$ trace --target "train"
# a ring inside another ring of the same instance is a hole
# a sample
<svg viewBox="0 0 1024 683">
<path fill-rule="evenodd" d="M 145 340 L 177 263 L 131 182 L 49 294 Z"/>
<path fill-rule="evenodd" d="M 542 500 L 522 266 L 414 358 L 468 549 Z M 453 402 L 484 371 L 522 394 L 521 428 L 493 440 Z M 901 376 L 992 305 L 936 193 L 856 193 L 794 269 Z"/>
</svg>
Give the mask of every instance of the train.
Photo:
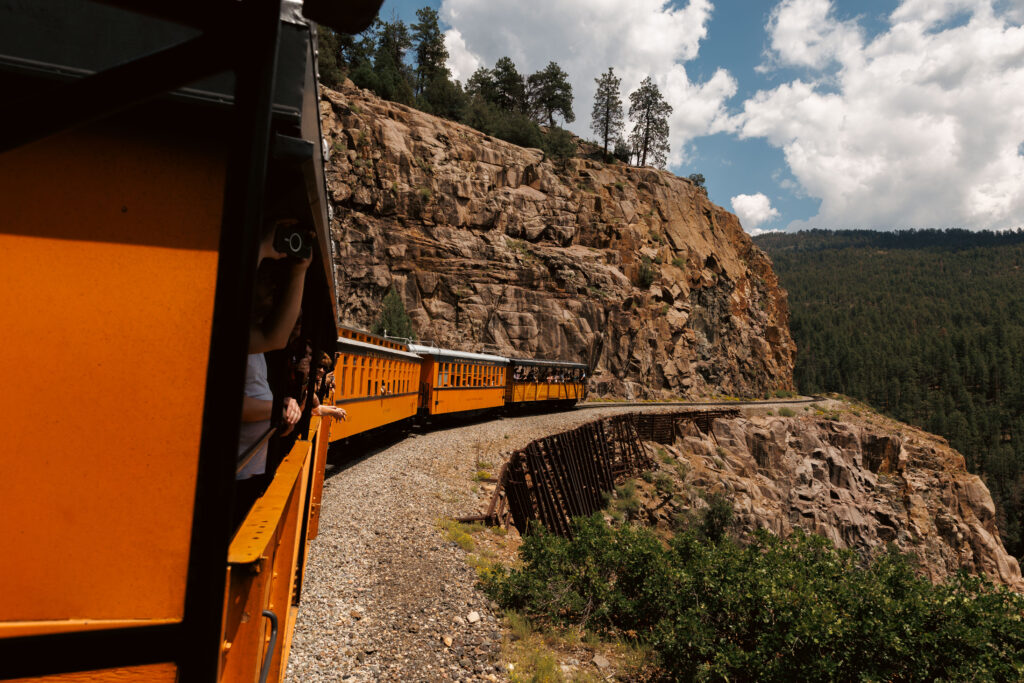
<svg viewBox="0 0 1024 683">
<path fill-rule="evenodd" d="M 586 398 L 586 384 L 589 368 L 586 364 L 566 361 L 514 358 L 491 354 L 466 352 L 378 336 L 354 328 L 339 326 L 331 403 L 348 411 L 346 420 L 333 420 L 329 440 L 335 442 L 379 429 L 396 429 L 443 416 L 478 414 L 495 410 L 556 410 L 570 407 Z"/>
<path fill-rule="evenodd" d="M 373 22 L 382 0 L 33 0 L 0 0 L 0 81 L 6 97 L 0 132 L 0 185 L 4 192 L 0 318 L 5 334 L 0 405 L 5 421 L 0 531 L 7 550 L 0 566 L 0 679 L 42 681 L 279 681 L 285 676 L 309 543 L 317 537 L 326 457 L 354 436 L 404 428 L 412 421 L 526 406 L 564 407 L 585 397 L 587 368 L 580 364 L 465 353 L 339 326 L 338 291 L 319 113 L 316 24 L 355 34 Z M 299 375 L 288 338 L 297 334 L 312 361 Z M 346 412 L 346 420 L 318 413 L 313 396 Z M 333 390 L 316 382 L 331 372 Z"/>
</svg>

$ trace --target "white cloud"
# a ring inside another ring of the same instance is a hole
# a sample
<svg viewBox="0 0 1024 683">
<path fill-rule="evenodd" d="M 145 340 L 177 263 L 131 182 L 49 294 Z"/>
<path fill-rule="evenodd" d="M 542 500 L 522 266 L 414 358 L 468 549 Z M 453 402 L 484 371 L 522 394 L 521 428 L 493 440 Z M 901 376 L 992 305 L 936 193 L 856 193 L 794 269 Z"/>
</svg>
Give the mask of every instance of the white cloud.
<svg viewBox="0 0 1024 683">
<path fill-rule="evenodd" d="M 827 66 L 832 60 L 847 57 L 860 49 L 863 38 L 860 30 L 853 22 L 837 22 L 831 16 L 831 4 L 829 0 L 784 0 L 772 12 L 768 28 L 771 39 L 771 48 L 779 62 L 787 65 L 820 68 Z"/>
<path fill-rule="evenodd" d="M 694 137 L 726 129 L 729 120 L 723 103 L 736 92 L 736 83 L 726 70 L 717 70 L 706 83 L 692 83 L 683 65 L 697 56 L 701 39 L 705 38 L 712 7 L 710 0 L 690 0 L 686 6 L 675 10 L 663 0 L 516 0 L 508 3 L 491 0 L 441 0 L 440 18 L 452 27 L 445 38 L 451 57 L 448 64 L 455 78 L 465 81 L 478 65 L 492 66 L 502 55 L 511 57 L 521 73 L 528 74 L 544 68 L 550 60 L 558 63 L 569 75 L 573 88 L 576 122 L 568 126 L 576 133 L 590 138 L 590 116 L 596 79 L 611 66 L 622 80 L 623 111 L 628 111 L 628 95 L 646 76 L 651 75 L 674 110 L 670 119 L 671 165 L 683 163 L 685 143 Z"/>
<path fill-rule="evenodd" d="M 739 218 L 744 229 L 752 234 L 759 234 L 764 231 L 754 229 L 762 224 L 780 216 L 779 211 L 771 206 L 769 198 L 761 192 L 752 195 L 742 194 L 732 197 L 730 202 L 734 212 Z"/>
<path fill-rule="evenodd" d="M 449 59 L 447 64 L 455 79 L 464 83 L 481 64 L 479 59 L 468 49 L 460 32 L 456 29 L 450 29 L 445 34 L 445 46 L 449 54 Z"/>
<path fill-rule="evenodd" d="M 1024 31 L 1018 15 L 993 5 L 991 0 L 906 0 L 889 16 L 889 28 L 869 41 L 853 23 L 837 21 L 827 0 L 783 0 L 769 22 L 773 63 L 807 68 L 804 77 L 758 93 L 745 102 L 743 112 L 732 120 L 742 137 L 763 137 L 783 151 L 791 173 L 810 196 L 822 199 L 818 216 L 790 227 L 940 227 L 1000 228 L 1024 224 L 1024 158 L 1018 148 L 1024 138 Z"/>
</svg>

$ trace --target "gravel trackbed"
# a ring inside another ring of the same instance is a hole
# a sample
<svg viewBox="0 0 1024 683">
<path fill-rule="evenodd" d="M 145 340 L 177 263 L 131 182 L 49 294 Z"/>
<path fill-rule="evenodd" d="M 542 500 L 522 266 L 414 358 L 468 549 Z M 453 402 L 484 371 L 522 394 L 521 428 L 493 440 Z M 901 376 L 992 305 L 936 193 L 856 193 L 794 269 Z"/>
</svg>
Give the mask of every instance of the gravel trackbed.
<svg viewBox="0 0 1024 683">
<path fill-rule="evenodd" d="M 318 539 L 311 543 L 288 670 L 288 681 L 493 681 L 507 678 L 498 661 L 502 638 L 498 615 L 475 585 L 477 573 L 465 563 L 465 553 L 445 537 L 438 520 L 477 513 L 486 503 L 482 493 L 473 493 L 478 463 L 489 463 L 494 474 L 511 452 L 542 436 L 556 433 L 608 415 L 642 409 L 609 407 L 583 411 L 501 418 L 419 433 L 357 460 L 327 469 Z M 648 408 L 653 412 L 673 408 Z"/>
</svg>

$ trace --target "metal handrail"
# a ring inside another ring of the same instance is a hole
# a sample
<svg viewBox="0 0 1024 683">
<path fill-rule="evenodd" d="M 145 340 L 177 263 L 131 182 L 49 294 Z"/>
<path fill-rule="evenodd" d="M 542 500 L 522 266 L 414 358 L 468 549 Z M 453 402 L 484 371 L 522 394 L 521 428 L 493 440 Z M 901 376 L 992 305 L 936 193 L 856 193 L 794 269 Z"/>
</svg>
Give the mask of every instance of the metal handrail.
<svg viewBox="0 0 1024 683">
<path fill-rule="evenodd" d="M 277 431 L 277 427 L 272 426 L 256 441 L 246 449 L 240 457 L 236 465 L 236 476 L 243 471 L 249 463 Z"/>
<path fill-rule="evenodd" d="M 267 651 L 264 658 L 259 679 L 259 683 L 266 683 L 269 672 L 269 666 L 271 662 L 276 644 L 278 629 L 278 620 L 276 614 L 270 610 L 263 610 L 261 615 L 271 620 L 271 631 L 270 640 Z"/>
</svg>

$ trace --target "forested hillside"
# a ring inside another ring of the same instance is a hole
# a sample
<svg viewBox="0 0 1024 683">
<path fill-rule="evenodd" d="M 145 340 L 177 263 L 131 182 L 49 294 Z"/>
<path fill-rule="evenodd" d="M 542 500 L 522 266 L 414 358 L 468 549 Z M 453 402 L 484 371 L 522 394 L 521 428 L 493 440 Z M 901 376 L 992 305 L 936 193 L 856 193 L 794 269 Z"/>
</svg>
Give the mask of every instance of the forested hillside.
<svg viewBox="0 0 1024 683">
<path fill-rule="evenodd" d="M 789 291 L 792 333 L 799 349 L 794 379 L 802 392 L 834 391 L 853 396 L 892 416 L 946 437 L 966 458 L 969 469 L 983 475 L 997 505 L 997 520 L 1006 548 L 1018 558 L 1024 556 L 1024 268 L 1024 232 L 906 231 L 892 233 L 818 230 L 802 233 L 761 235 L 754 241 L 770 254 L 783 287 Z"/>
</svg>

